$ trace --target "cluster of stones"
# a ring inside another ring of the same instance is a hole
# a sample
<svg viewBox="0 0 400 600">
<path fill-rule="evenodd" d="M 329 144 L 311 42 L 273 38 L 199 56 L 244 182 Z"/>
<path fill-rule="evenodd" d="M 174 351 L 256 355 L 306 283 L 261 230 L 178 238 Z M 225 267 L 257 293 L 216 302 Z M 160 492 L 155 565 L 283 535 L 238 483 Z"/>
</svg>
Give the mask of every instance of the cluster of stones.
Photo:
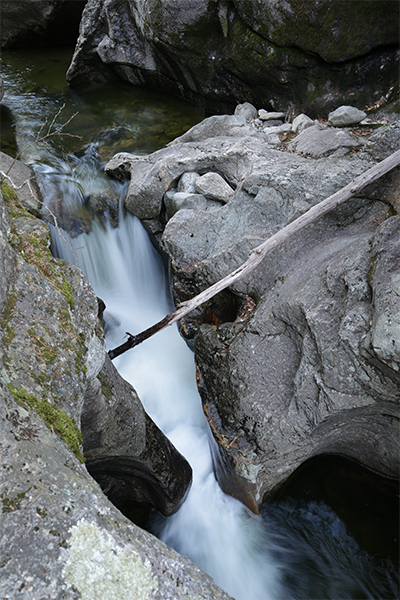
<svg viewBox="0 0 400 600">
<path fill-rule="evenodd" d="M 296 153 L 319 158 L 335 152 L 338 156 L 346 154 L 351 148 L 361 147 L 362 141 L 352 134 L 351 128 L 358 126 L 368 129 L 372 123 L 365 112 L 353 106 L 341 106 L 329 114 L 327 122 L 312 119 L 303 112 L 290 121 L 286 112 L 270 112 L 264 109 L 257 110 L 250 102 L 237 105 L 233 116 L 226 115 L 211 117 L 195 128 L 204 127 L 205 122 L 210 121 L 210 138 L 218 127 L 225 127 L 225 131 L 218 131 L 219 135 L 232 135 L 235 125 L 241 131 L 249 133 L 248 126 L 269 145 L 281 147 L 283 142 L 287 143 L 287 149 Z M 218 209 L 232 198 L 235 191 L 222 176 L 215 172 L 211 171 L 201 175 L 196 172 L 187 172 L 182 175 L 176 186 L 166 192 L 164 198 L 167 221 L 179 210 L 185 209 L 208 210 Z M 189 132 L 175 141 L 190 141 Z"/>
<path fill-rule="evenodd" d="M 282 112 L 270 112 L 264 109 L 258 110 L 248 102 L 237 107 L 234 114 L 238 116 L 243 116 L 248 119 L 252 119 L 255 125 L 266 133 L 273 133 L 278 134 L 288 132 L 299 133 L 305 129 L 312 126 L 321 126 L 318 120 L 314 120 L 302 113 L 293 119 L 292 123 L 288 122 L 286 113 Z M 365 112 L 355 107 L 349 106 L 341 106 L 329 114 L 328 121 L 328 125 L 321 125 L 325 129 L 329 125 L 335 127 L 351 127 L 360 124 L 365 125 L 369 125 L 370 123 Z"/>
<path fill-rule="evenodd" d="M 180 178 L 178 182 L 177 188 L 167 191 L 164 197 L 167 218 L 170 219 L 174 214 L 180 210 L 185 209 L 209 210 L 214 208 L 218 209 L 222 204 L 226 204 L 234 194 L 234 190 L 225 180 L 222 176 L 217 173 L 210 171 L 201 176 L 196 172 L 188 172 L 183 174 Z"/>
<path fill-rule="evenodd" d="M 236 106 L 235 115 L 239 118 L 243 117 L 266 135 L 266 141 L 271 144 L 279 144 L 290 134 L 298 135 L 306 130 L 312 129 L 291 144 L 290 149 L 295 150 L 302 154 L 312 155 L 316 158 L 334 149 L 355 147 L 359 145 L 359 141 L 347 131 L 343 131 L 344 128 L 350 128 L 358 126 L 371 126 L 371 121 L 365 112 L 355 107 L 344 105 L 329 113 L 327 123 L 311 119 L 308 115 L 301 113 L 290 121 L 287 114 L 283 112 L 270 112 L 264 109 L 257 110 L 251 103 L 246 103 Z M 322 145 L 321 149 L 312 147 Z M 341 128 L 342 132 L 334 131 Z"/>
</svg>

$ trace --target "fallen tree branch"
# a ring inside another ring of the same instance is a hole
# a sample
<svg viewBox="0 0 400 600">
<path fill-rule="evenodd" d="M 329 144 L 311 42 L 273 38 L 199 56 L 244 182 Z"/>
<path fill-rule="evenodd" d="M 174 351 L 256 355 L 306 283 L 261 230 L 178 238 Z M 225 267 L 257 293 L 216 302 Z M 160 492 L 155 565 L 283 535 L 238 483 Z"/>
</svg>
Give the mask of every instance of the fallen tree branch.
<svg viewBox="0 0 400 600">
<path fill-rule="evenodd" d="M 108 352 L 111 359 L 116 357 L 144 341 L 159 331 L 181 319 L 193 310 L 256 268 L 268 253 L 303 228 L 345 202 L 366 187 L 396 167 L 400 165 L 400 150 L 394 153 L 355 179 L 346 186 L 326 199 L 315 205 L 302 215 L 276 233 L 250 252 L 248 260 L 224 278 L 211 286 L 193 298 L 180 304 L 176 310 L 151 327 L 136 335 L 126 334 L 130 337 L 125 343 Z"/>
</svg>

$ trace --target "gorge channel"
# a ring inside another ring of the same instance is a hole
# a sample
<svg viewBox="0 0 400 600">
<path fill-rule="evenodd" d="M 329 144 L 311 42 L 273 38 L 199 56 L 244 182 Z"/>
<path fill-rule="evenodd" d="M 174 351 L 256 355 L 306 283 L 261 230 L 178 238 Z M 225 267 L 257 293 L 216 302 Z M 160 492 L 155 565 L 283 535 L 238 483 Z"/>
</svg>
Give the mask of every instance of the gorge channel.
<svg viewBox="0 0 400 600">
<path fill-rule="evenodd" d="M 310 489 L 284 497 L 266 509 L 263 517 L 255 517 L 236 501 L 224 495 L 217 486 L 212 471 L 207 427 L 195 385 L 193 356 L 175 328 L 170 328 L 114 362 L 121 373 L 136 388 L 147 412 L 193 466 L 194 481 L 186 502 L 177 514 L 167 520 L 155 515 L 149 527 L 165 542 L 187 555 L 235 598 L 244 600 L 296 598 L 381 598 L 397 597 L 395 567 L 379 546 L 369 552 L 362 548 L 326 498 L 316 498 Z M 137 153 L 150 152 L 169 141 L 165 133 L 167 117 L 176 124 L 170 127 L 170 140 L 201 118 L 201 114 L 182 103 L 166 99 L 164 104 L 155 96 L 123 87 L 119 90 L 95 90 L 91 97 L 68 91 L 63 79 L 68 52 L 53 53 L 51 61 L 46 51 L 34 51 L 42 62 L 36 64 L 21 53 L 3 53 L 4 75 L 7 92 L 3 102 L 16 119 L 18 146 L 23 148 L 48 116 L 55 114 L 62 103 L 66 103 L 65 122 L 76 109 L 79 113 L 67 130 L 85 136 L 82 141 L 68 137 L 56 138 L 52 147 L 35 146 L 23 158 L 35 167 L 48 201 L 61 198 L 82 203 L 94 191 L 108 189 L 122 196 L 124 189 L 105 179 L 100 162 L 122 148 Z M 125 331 L 137 333 L 160 319 L 172 308 L 163 262 L 137 219 L 120 211 L 119 229 L 94 220 L 91 231 L 69 239 L 69 245 L 60 245 L 57 231 L 54 237 L 54 249 L 58 255 L 79 265 L 86 274 L 96 293 L 106 303 L 109 326 L 106 343 L 112 348 L 122 342 Z M 122 135 L 111 149 L 101 142 L 101 132 L 111 126 Z M 314 466 L 315 472 L 327 470 L 340 480 L 343 463 Z M 3 150 L 9 153 L 6 136 L 2 136 Z M 373 487 L 369 481 L 363 488 L 368 494 Z M 53 85 L 45 83 L 50 70 Z M 347 482 L 352 468 L 347 466 Z"/>
</svg>

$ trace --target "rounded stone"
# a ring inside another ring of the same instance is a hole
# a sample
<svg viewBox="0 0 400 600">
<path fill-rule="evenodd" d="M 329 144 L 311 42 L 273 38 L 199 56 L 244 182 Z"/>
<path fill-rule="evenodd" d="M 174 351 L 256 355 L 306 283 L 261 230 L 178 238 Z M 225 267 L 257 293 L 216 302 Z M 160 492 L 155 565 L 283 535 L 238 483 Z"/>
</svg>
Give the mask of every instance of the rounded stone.
<svg viewBox="0 0 400 600">
<path fill-rule="evenodd" d="M 365 112 L 355 107 L 345 105 L 338 108 L 334 112 L 329 113 L 328 120 L 329 124 L 335 127 L 344 127 L 356 125 L 360 123 L 367 116 Z"/>
</svg>

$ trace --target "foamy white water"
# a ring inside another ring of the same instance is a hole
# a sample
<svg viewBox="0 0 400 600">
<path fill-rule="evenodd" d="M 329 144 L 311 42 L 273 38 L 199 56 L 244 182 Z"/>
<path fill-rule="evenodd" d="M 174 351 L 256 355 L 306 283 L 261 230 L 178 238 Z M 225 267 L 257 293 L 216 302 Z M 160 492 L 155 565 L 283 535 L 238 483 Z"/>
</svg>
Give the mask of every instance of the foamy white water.
<svg viewBox="0 0 400 600">
<path fill-rule="evenodd" d="M 395 571 L 388 563 L 373 562 L 348 533 L 346 527 L 331 508 L 322 503 L 295 500 L 270 507 L 264 518 L 253 515 L 242 504 L 221 491 L 214 477 L 209 446 L 209 428 L 203 413 L 196 385 L 193 356 L 174 324 L 117 358 L 114 363 L 124 378 L 135 387 L 147 412 L 191 464 L 193 471 L 193 483 L 187 498 L 178 513 L 167 519 L 155 513 L 150 528 L 156 535 L 183 555 L 187 555 L 221 587 L 238 600 L 297 600 L 309 598 L 332 600 L 364 597 L 373 600 L 397 597 L 398 581 Z M 55 254 L 80 267 L 86 274 L 96 294 L 105 301 L 106 336 L 108 348 L 114 348 L 124 341 L 126 332 L 136 334 L 160 320 L 173 309 L 163 262 L 138 219 L 126 214 L 116 230 L 95 220 L 90 234 L 82 234 L 73 240 L 66 234 L 64 240 L 53 230 L 53 250 Z M 101 172 L 90 164 L 78 164 L 79 169 L 72 169 L 62 161 L 56 168 L 37 165 L 36 169 L 46 176 L 45 188 L 47 200 L 64 196 L 71 203 L 83 203 L 84 194 L 110 185 Z"/>
<path fill-rule="evenodd" d="M 193 467 L 193 483 L 187 498 L 179 512 L 170 518 L 156 517 L 152 528 L 157 536 L 182 554 L 189 556 L 200 568 L 212 576 L 215 582 L 238 600 L 267 600 L 279 597 L 279 570 L 266 549 L 261 520 L 240 503 L 221 491 L 214 477 L 208 439 L 208 425 L 204 416 L 196 386 L 193 354 L 179 334 L 177 327 L 173 325 L 140 345 L 115 359 L 114 363 L 124 378 L 134 386 L 147 412 Z M 111 326 L 107 336 L 107 347 L 112 348 L 122 343 L 126 332 L 137 333 L 158 321 L 172 310 L 163 263 L 139 220 L 127 214 L 116 229 L 94 222 L 91 234 L 82 234 L 74 239 L 68 237 L 68 245 L 55 232 L 53 245 L 56 254 L 72 263 L 77 263 L 87 276 L 95 292 L 106 304 L 105 318 Z"/>
</svg>

